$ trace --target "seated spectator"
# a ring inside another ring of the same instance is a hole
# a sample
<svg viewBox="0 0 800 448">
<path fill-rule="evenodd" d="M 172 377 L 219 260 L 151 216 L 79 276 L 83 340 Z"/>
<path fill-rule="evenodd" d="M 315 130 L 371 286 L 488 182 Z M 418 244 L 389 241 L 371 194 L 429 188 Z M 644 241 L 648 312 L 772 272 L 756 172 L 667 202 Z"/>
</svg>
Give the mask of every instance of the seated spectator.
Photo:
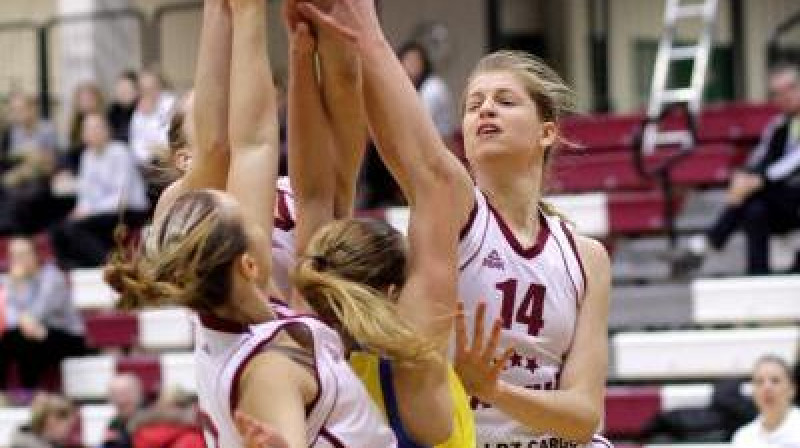
<svg viewBox="0 0 800 448">
<path fill-rule="evenodd" d="M 27 238 L 12 238 L 9 244 L 9 256 L 10 266 L 7 282 L 4 286 L 4 302 L 5 330 L 0 337 L 0 387 L 5 388 L 8 370 L 13 363 L 17 364 L 23 388 L 33 389 L 38 386 L 43 372 L 57 365 L 66 357 L 83 355 L 86 351 L 83 334 L 84 326 L 78 311 L 73 307 L 70 292 L 65 275 L 53 264 L 39 262 L 33 241 Z"/>
<path fill-rule="evenodd" d="M 139 165 L 147 166 L 158 156 L 156 148 L 164 148 L 167 144 L 167 131 L 171 115 L 176 99 L 173 94 L 164 90 L 163 81 L 158 75 L 152 72 L 142 72 L 139 77 L 139 100 L 131 120 L 129 133 L 131 149 Z"/>
<path fill-rule="evenodd" d="M 783 113 L 771 123 L 763 134 L 760 142 L 751 155 L 744 169 L 734 174 L 728 193 L 727 206 L 721 215 L 705 235 L 695 237 L 690 240 L 686 254 L 680 261 L 684 268 L 696 268 L 709 249 L 721 250 L 736 230 L 743 229 L 747 238 L 747 273 L 751 275 L 770 274 L 769 240 L 771 235 L 784 233 L 800 227 L 800 73 L 795 66 L 783 66 L 772 71 L 770 77 L 770 91 L 772 100 Z M 800 272 L 800 251 L 790 271 L 794 273 Z"/>
<path fill-rule="evenodd" d="M 51 232 L 52 242 L 59 261 L 66 268 L 101 266 L 105 262 L 108 254 L 114 245 L 114 231 L 120 223 L 139 227 L 146 219 L 148 206 L 143 179 L 127 147 L 122 143 L 111 140 L 108 125 L 103 114 L 91 114 L 84 120 L 83 135 L 86 148 L 81 160 L 77 204 L 67 221 L 56 226 Z"/>
<path fill-rule="evenodd" d="M 456 130 L 453 101 L 451 92 L 444 80 L 435 73 L 428 51 L 420 44 L 416 42 L 409 42 L 402 46 L 398 53 L 401 61 L 405 69 L 421 98 L 443 140 L 448 143 L 452 141 Z"/>
<path fill-rule="evenodd" d="M 66 167 L 76 174 L 80 164 L 80 160 L 84 147 L 82 135 L 82 125 L 86 115 L 98 113 L 104 113 L 104 99 L 103 94 L 99 86 L 93 82 L 86 82 L 77 86 L 73 93 L 67 148 Z"/>
<path fill-rule="evenodd" d="M 112 139 L 118 141 L 129 143 L 129 134 L 131 121 L 136 108 L 139 96 L 138 75 L 133 71 L 124 71 L 118 78 L 114 90 L 114 97 L 108 109 L 107 114 L 112 132 Z"/>
<path fill-rule="evenodd" d="M 48 221 L 62 217 L 52 217 L 48 205 L 51 199 L 49 182 L 54 169 L 57 155 L 57 134 L 52 124 L 40 118 L 37 98 L 17 92 L 11 96 L 9 103 L 9 116 L 10 126 L 5 129 L 0 139 L 0 173 L 2 182 L 0 186 L 0 233 L 32 233 L 39 230 Z"/>
<path fill-rule="evenodd" d="M 792 401 L 796 392 L 796 385 L 792 378 L 791 368 L 784 360 L 776 356 L 767 355 L 761 358 L 756 364 L 752 379 L 753 389 L 753 398 L 759 411 L 759 415 L 756 420 L 739 429 L 733 437 L 732 446 L 736 448 L 770 448 L 774 447 L 787 448 L 800 447 L 800 409 L 792 406 Z"/>
<path fill-rule="evenodd" d="M 179 387 L 175 386 L 164 389 L 158 401 L 151 407 L 137 414 L 129 424 L 129 430 L 132 435 L 134 448 L 205 448 L 204 437 L 200 426 L 196 398 Z"/>
<path fill-rule="evenodd" d="M 31 423 L 19 429 L 12 437 L 11 448 L 64 448 L 71 445 L 71 437 L 77 424 L 77 413 L 70 401 L 59 395 L 42 393 L 36 396 L 31 407 Z"/>
<path fill-rule="evenodd" d="M 129 448 L 133 447 L 132 437 L 128 430 L 128 426 L 131 420 L 144 406 L 144 395 L 141 382 L 136 375 L 129 373 L 117 374 L 111 381 L 109 388 L 109 400 L 115 409 L 115 415 L 108 426 L 102 448 Z"/>
</svg>

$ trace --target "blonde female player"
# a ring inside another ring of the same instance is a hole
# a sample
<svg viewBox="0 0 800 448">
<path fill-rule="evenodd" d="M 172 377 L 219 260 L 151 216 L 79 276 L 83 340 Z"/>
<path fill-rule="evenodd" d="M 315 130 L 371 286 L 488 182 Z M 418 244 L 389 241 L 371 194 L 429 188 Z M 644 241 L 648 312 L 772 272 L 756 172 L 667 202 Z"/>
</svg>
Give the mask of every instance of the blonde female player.
<svg viewBox="0 0 800 448">
<path fill-rule="evenodd" d="M 206 412 L 208 444 L 212 447 L 236 448 L 246 446 L 234 421 L 234 412 L 239 410 L 253 419 L 276 428 L 288 447 L 396 446 L 393 434 L 385 425 L 345 361 L 338 335 L 314 318 L 292 316 L 282 317 L 265 298 L 270 276 L 270 238 L 278 155 L 276 104 L 267 58 L 266 7 L 262 0 L 235 0 L 230 3 L 233 34 L 232 45 L 229 130 L 230 164 L 226 193 L 202 189 L 181 195 L 154 224 L 139 254 L 126 261 L 120 253 L 106 272 L 111 284 L 121 293 L 121 304 L 133 307 L 168 304 L 186 306 L 199 314 L 195 352 L 200 407 Z M 395 350 L 410 359 L 429 353 L 426 343 L 401 327 L 391 342 L 401 346 Z M 400 325 L 393 319 L 377 322 L 389 332 Z M 371 322 L 374 316 L 358 315 L 348 322 Z M 382 347 L 367 337 L 356 339 L 361 343 Z M 362 336 L 355 328 L 349 334 Z"/>
<path fill-rule="evenodd" d="M 427 132 L 385 135 L 382 141 L 395 143 L 384 147 L 383 157 L 404 191 L 411 191 L 410 167 L 432 173 L 447 173 L 459 179 L 449 193 L 456 211 L 432 220 L 430 226 L 453 220 L 463 227 L 459 249 L 460 295 L 468 312 L 476 314 L 475 344 L 463 343 L 456 354 L 456 367 L 468 391 L 474 396 L 479 447 L 606 446 L 607 442 L 593 435 L 602 420 L 607 357 L 607 320 L 610 290 L 610 264 L 604 248 L 596 241 L 577 235 L 540 200 L 546 163 L 558 142 L 558 120 L 569 104 L 569 90 L 554 72 L 538 60 L 521 53 L 500 52 L 488 56 L 479 63 L 469 80 L 465 97 L 463 127 L 466 151 L 477 186 L 473 185 L 466 170 L 451 163 L 454 158 L 443 150 L 431 154 L 431 147 L 422 144 Z M 392 112 L 384 114 L 395 122 L 407 122 L 424 113 L 409 105 L 414 93 L 382 32 L 372 0 L 334 0 L 334 14 L 321 11 L 312 4 L 301 3 L 298 10 L 310 21 L 352 43 L 362 59 L 366 105 Z M 484 351 L 482 331 L 498 319 L 503 324 L 505 341 L 521 341 L 504 369 L 486 368 L 486 359 L 495 355 Z M 520 350 L 532 338 L 536 338 L 538 351 Z M 478 304 L 485 301 L 485 313 L 480 316 Z M 393 129 L 371 122 L 374 129 Z"/>
<path fill-rule="evenodd" d="M 427 176 L 425 171 L 415 178 L 416 191 L 427 191 L 410 199 L 410 224 L 408 246 L 402 235 L 385 223 L 351 219 L 334 222 L 334 183 L 333 156 L 328 121 L 316 83 L 313 55 L 315 42 L 305 23 L 289 23 L 291 42 L 289 100 L 289 166 L 298 215 L 297 237 L 300 262 L 294 274 L 295 285 L 309 306 L 326 321 L 341 321 L 343 310 L 330 309 L 328 295 L 348 296 L 336 303 L 354 302 L 357 307 L 372 302 L 396 303 L 397 308 L 419 334 L 434 342 L 441 356 L 415 363 L 401 362 L 390 354 L 353 346 L 349 355 L 351 364 L 385 414 L 402 447 L 438 446 L 456 448 L 471 448 L 475 446 L 474 423 L 467 396 L 453 369 L 445 362 L 456 306 L 456 253 L 459 229 L 457 224 L 444 222 L 437 226 L 427 225 L 435 214 L 446 212 L 451 205 L 449 192 L 451 179 L 447 176 Z M 421 114 L 417 129 L 430 128 L 430 138 L 423 143 L 429 146 L 443 145 L 432 123 Z M 353 339 L 345 331 L 344 340 Z"/>
</svg>

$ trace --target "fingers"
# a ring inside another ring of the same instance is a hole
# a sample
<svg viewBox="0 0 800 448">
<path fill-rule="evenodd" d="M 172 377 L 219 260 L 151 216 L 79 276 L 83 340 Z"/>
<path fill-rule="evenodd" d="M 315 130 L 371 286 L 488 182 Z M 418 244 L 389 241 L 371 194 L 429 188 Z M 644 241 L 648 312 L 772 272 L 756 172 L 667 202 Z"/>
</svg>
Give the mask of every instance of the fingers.
<svg viewBox="0 0 800 448">
<path fill-rule="evenodd" d="M 296 8 L 302 17 L 310 22 L 319 30 L 324 30 L 328 32 L 333 36 L 346 41 L 353 42 L 357 41 L 357 36 L 353 31 L 338 23 L 329 15 L 324 13 L 313 4 L 306 2 L 302 2 L 297 4 Z"/>
<path fill-rule="evenodd" d="M 476 312 L 474 320 L 474 328 L 472 342 L 472 346 L 473 350 L 479 347 L 483 348 L 484 338 L 484 325 L 486 310 L 486 302 L 480 302 L 476 308 Z"/>
<path fill-rule="evenodd" d="M 316 46 L 316 41 L 311 32 L 310 26 L 307 22 L 300 20 L 290 34 L 290 45 L 293 52 L 302 55 L 312 54 Z"/>
<path fill-rule="evenodd" d="M 466 319 L 464 313 L 464 308 L 463 303 L 459 302 L 457 305 L 457 313 L 455 317 L 455 329 L 456 333 L 455 336 L 456 352 L 457 356 L 466 352 L 467 336 Z"/>
<path fill-rule="evenodd" d="M 484 360 L 488 361 L 494 357 L 498 347 L 502 330 L 502 322 L 498 319 L 496 319 L 491 330 L 490 337 L 488 342 L 484 348 L 482 356 Z"/>
</svg>

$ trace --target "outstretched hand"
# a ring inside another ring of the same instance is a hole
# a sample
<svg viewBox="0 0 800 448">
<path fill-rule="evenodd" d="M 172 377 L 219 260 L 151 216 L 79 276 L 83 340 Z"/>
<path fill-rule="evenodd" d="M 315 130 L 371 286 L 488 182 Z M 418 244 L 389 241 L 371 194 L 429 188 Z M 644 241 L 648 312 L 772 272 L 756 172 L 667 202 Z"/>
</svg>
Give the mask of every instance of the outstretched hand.
<svg viewBox="0 0 800 448">
<path fill-rule="evenodd" d="M 246 448 L 289 448 L 288 442 L 276 431 L 272 428 L 241 411 L 236 411 L 235 416 L 235 422 L 244 441 Z"/>
<path fill-rule="evenodd" d="M 455 369 L 462 381 L 465 388 L 469 394 L 485 402 L 491 403 L 497 392 L 500 381 L 499 376 L 514 352 L 512 348 L 507 349 L 500 358 L 495 357 L 499 346 L 502 329 L 502 322 L 495 319 L 487 341 L 484 336 L 484 322 L 486 310 L 486 304 L 482 302 L 477 305 L 471 346 L 468 340 L 466 320 L 463 308 L 463 304 L 459 303 L 455 322 L 456 338 L 456 346 L 454 364 Z"/>
<path fill-rule="evenodd" d="M 291 4 L 286 7 L 294 12 L 287 13 L 287 17 L 297 22 L 299 17 L 313 24 L 318 31 L 326 33 L 333 37 L 353 44 L 361 38 L 371 35 L 381 35 L 380 26 L 377 16 L 374 0 L 287 0 Z M 290 19 L 289 23 L 290 27 L 292 23 Z"/>
</svg>

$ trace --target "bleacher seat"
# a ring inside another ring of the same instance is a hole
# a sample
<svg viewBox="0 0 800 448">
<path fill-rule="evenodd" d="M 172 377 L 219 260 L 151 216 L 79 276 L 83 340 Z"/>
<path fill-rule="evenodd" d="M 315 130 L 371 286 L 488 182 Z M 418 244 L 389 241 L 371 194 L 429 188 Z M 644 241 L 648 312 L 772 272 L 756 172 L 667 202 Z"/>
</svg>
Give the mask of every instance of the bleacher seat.
<svg viewBox="0 0 800 448">
<path fill-rule="evenodd" d="M 665 201 L 659 192 L 617 192 L 609 196 L 609 211 L 612 234 L 643 234 L 655 232 L 662 232 L 665 226 L 663 209 Z"/>
<path fill-rule="evenodd" d="M 11 438 L 16 430 L 23 425 L 29 423 L 30 419 L 30 410 L 27 408 L 0 408 L 0 447 L 6 447 L 10 446 Z"/>
<path fill-rule="evenodd" d="M 81 269 L 70 271 L 70 279 L 73 297 L 73 302 L 78 309 L 112 309 L 116 303 L 116 294 L 103 280 L 103 270 L 100 268 L 96 269 Z"/>
<path fill-rule="evenodd" d="M 139 320 L 136 314 L 123 312 L 105 311 L 99 311 L 85 314 L 86 335 L 88 344 L 95 348 L 133 347 L 138 341 L 139 329 Z"/>
<path fill-rule="evenodd" d="M 139 343 L 143 349 L 161 351 L 175 349 L 189 349 L 192 345 L 192 332 L 189 312 L 180 308 L 169 308 L 165 309 L 159 309 L 145 310 L 138 313 L 139 329 Z"/>
<path fill-rule="evenodd" d="M 97 400 L 107 397 L 108 389 L 111 380 L 116 371 L 116 362 L 113 356 L 107 355 L 100 355 L 66 359 L 62 364 L 62 372 L 63 390 L 66 396 L 76 400 Z"/>
<path fill-rule="evenodd" d="M 577 195 L 559 195 L 546 197 L 546 200 L 556 207 L 570 219 L 577 226 L 577 230 L 582 234 L 602 238 L 607 237 L 610 233 L 610 221 L 608 207 L 608 198 L 606 193 L 588 193 Z"/>
<path fill-rule="evenodd" d="M 693 318 L 695 322 L 702 323 L 759 322 L 800 322 L 800 275 L 794 276 L 770 276 L 696 280 L 692 285 Z"/>
<path fill-rule="evenodd" d="M 162 376 L 162 383 L 164 386 L 171 385 L 177 385 L 190 392 L 196 392 L 197 389 L 193 353 L 164 353 L 160 357 Z"/>
<path fill-rule="evenodd" d="M 748 375 L 757 359 L 764 354 L 771 353 L 784 357 L 791 363 L 795 362 L 800 331 L 800 327 L 779 327 L 771 328 L 647 332 L 632 332 L 616 334 L 611 340 L 615 363 L 613 371 L 616 378 L 621 380 L 714 378 Z"/>
<path fill-rule="evenodd" d="M 622 437 L 634 437 L 638 435 L 645 424 L 661 411 L 661 399 L 659 387 L 616 387 L 607 389 L 605 404 L 605 432 L 610 435 Z"/>
<path fill-rule="evenodd" d="M 691 305 L 691 293 L 688 285 L 681 283 L 665 283 L 638 285 L 615 286 L 612 290 L 612 297 L 609 324 L 611 329 L 624 328 L 665 327 L 685 325 L 691 323 L 692 314 Z"/>
<path fill-rule="evenodd" d="M 104 404 L 106 405 L 85 405 L 80 408 L 81 436 L 82 441 L 85 446 L 94 447 L 99 445 L 104 441 L 108 425 L 116 413 L 112 405 Z"/>
</svg>

